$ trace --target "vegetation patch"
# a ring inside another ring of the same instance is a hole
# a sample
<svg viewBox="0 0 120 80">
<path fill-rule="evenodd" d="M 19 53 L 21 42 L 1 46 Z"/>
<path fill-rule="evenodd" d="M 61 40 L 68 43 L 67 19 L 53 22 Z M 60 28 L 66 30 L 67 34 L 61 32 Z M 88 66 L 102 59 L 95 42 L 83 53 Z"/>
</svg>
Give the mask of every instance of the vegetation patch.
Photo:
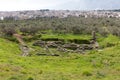
<svg viewBox="0 0 120 80">
<path fill-rule="evenodd" d="M 69 17 L 67 18 L 43 18 L 28 20 L 10 20 L 0 21 L 0 37 L 1 35 L 0 42 L 0 80 L 54 80 L 106 80 L 119 80 L 120 78 L 120 67 L 120 57 L 120 41 L 119 36 L 120 27 L 119 29 L 120 24 L 117 23 L 119 23 L 119 19 L 111 18 L 85 18 Z M 25 56 L 21 56 L 22 52 L 20 48 L 20 41 L 13 35 L 17 33 L 23 37 L 18 39 L 22 39 L 24 41 L 25 45 L 23 45 L 26 52 L 26 47 L 28 47 L 30 52 L 29 51 L 29 55 Z M 96 31 L 96 38 L 92 39 L 92 34 L 91 36 L 92 31 Z M 94 44 L 97 42 L 97 43 L 101 46 L 97 48 L 96 49 Z M 56 46 L 56 45 L 56 44 L 60 46 Z M 95 40 L 96 42 L 93 41 Z M 95 43 L 93 44 L 90 43 Z M 92 50 L 91 48 L 92 45 Z"/>
</svg>

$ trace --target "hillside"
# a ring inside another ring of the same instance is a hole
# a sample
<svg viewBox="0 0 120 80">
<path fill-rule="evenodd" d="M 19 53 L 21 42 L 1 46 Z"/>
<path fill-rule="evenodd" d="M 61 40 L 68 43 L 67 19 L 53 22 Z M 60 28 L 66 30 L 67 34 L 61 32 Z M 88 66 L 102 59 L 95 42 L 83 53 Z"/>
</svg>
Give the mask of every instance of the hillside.
<svg viewBox="0 0 120 80">
<path fill-rule="evenodd" d="M 119 25 L 120 19 L 118 18 L 110 18 L 102 17 L 98 18 L 94 17 L 84 18 L 86 17 L 76 17 L 70 16 L 65 18 L 49 17 L 45 17 L 33 19 L 25 20 L 13 20 L 9 19 L 3 20 L 0 21 L 0 80 L 119 80 L 120 78 L 120 53 L 119 55 L 120 49 L 120 23 Z M 27 53 L 27 55 L 23 55 L 23 53 Z"/>
<path fill-rule="evenodd" d="M 84 54 L 68 53 L 68 55 L 56 56 L 37 56 L 37 55 L 25 57 L 21 57 L 21 53 L 17 44 L 14 42 L 9 41 L 5 39 L 0 38 L 0 79 L 3 80 L 87 80 L 119 80 L 120 78 L 120 64 L 120 53 L 119 55 L 120 49 L 119 50 L 120 45 L 120 44 L 119 44 L 115 46 L 106 48 L 99 51 L 93 50 Z M 113 38 L 113 40 L 118 40 L 115 38 L 111 37 L 109 38 L 107 39 L 107 38 L 104 40 L 108 40 L 111 38 Z M 105 41 L 101 42 L 104 43 L 104 42 Z"/>
</svg>

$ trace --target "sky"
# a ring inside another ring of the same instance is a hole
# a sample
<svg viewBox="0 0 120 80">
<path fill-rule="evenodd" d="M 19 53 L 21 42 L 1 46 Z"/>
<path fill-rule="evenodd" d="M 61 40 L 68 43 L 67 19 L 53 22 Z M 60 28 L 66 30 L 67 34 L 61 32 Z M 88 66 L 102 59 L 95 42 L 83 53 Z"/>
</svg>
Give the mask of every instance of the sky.
<svg viewBox="0 0 120 80">
<path fill-rule="evenodd" d="M 27 10 L 37 10 L 44 9 L 59 10 L 90 10 L 105 9 L 120 9 L 120 0 L 0 0 L 0 11 L 12 11 Z"/>
</svg>

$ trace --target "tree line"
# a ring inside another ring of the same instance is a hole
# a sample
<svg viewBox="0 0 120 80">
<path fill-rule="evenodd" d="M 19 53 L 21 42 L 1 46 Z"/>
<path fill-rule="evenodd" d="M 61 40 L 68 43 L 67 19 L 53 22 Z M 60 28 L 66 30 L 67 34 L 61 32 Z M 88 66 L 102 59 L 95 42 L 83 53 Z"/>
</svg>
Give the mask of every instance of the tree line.
<svg viewBox="0 0 120 80">
<path fill-rule="evenodd" d="M 0 34 L 8 35 L 8 36 L 13 34 L 14 33 L 20 33 L 24 35 L 34 35 L 40 32 L 43 33 L 48 33 L 46 32 L 51 31 L 53 33 L 64 34 L 68 33 L 77 34 L 91 34 L 92 31 L 94 31 L 101 35 L 106 36 L 109 34 L 114 34 L 112 35 L 120 36 L 120 19 L 118 18 L 95 18 L 87 17 L 89 18 L 79 17 L 74 17 L 68 16 L 70 17 L 64 18 L 50 17 L 52 18 L 46 17 L 33 19 L 25 20 L 8 20 L 10 19 L 6 20 L 0 21 L 0 29 L 1 33 Z"/>
</svg>

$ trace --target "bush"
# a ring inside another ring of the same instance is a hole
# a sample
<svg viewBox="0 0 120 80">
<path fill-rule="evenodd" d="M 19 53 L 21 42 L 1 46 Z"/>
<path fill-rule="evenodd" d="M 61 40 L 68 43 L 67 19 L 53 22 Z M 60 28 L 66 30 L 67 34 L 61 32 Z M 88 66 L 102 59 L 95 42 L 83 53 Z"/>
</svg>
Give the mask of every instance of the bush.
<svg viewBox="0 0 120 80">
<path fill-rule="evenodd" d="M 3 38 L 4 38 L 11 41 L 19 43 L 18 42 L 18 41 L 15 37 L 11 36 L 3 36 Z"/>
<path fill-rule="evenodd" d="M 26 80 L 35 80 L 31 77 L 30 77 Z"/>
<path fill-rule="evenodd" d="M 25 20 L 18 20 L 16 21 L 12 20 L 2 21 L 0 25 L 0 29 L 9 28 L 7 27 L 12 28 L 7 30 L 8 31 L 3 31 L 3 33 L 6 32 L 6 34 L 11 34 L 9 35 L 13 34 L 14 31 L 11 30 L 15 29 L 15 30 L 17 29 L 24 34 L 28 34 L 33 35 L 37 33 L 39 31 L 46 31 L 51 30 L 53 32 L 63 34 L 67 33 L 82 34 L 91 34 L 92 31 L 94 31 L 104 36 L 108 36 L 106 35 L 111 34 L 115 35 L 120 36 L 120 26 L 119 22 L 120 20 L 115 18 L 92 18 L 88 17 L 88 18 L 79 17 L 75 17 L 59 18 L 46 18 L 48 17 L 44 18 L 33 19 Z"/>
<path fill-rule="evenodd" d="M 15 33 L 16 33 L 15 29 L 14 29 L 11 27 L 6 27 L 2 29 L 2 31 L 5 35 L 10 36 L 11 36 Z"/>
<path fill-rule="evenodd" d="M 84 71 L 82 74 L 85 76 L 92 76 L 92 73 L 89 71 Z"/>
<path fill-rule="evenodd" d="M 24 35 L 25 34 L 33 35 L 39 31 L 39 28 L 37 27 L 21 27 L 20 29 L 20 33 L 21 31 Z"/>
</svg>

